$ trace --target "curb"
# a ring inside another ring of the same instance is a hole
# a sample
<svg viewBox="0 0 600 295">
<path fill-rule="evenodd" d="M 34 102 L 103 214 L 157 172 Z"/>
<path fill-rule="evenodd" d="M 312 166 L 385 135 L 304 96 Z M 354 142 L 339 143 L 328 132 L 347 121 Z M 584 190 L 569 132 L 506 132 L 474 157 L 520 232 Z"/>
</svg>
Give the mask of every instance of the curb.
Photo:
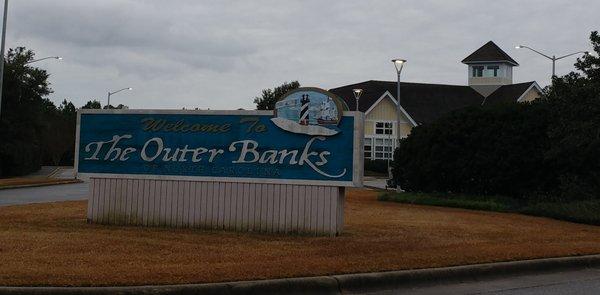
<svg viewBox="0 0 600 295">
<path fill-rule="evenodd" d="M 25 188 L 34 187 L 48 186 L 57 185 L 67 184 L 80 183 L 84 181 L 77 179 L 69 179 L 63 181 L 44 183 L 36 183 L 20 185 L 16 185 L 6 186 L 0 187 L 0 190 L 9 189 Z"/>
<path fill-rule="evenodd" d="M 377 186 L 365 185 L 363 183 L 363 187 L 366 188 L 377 190 L 385 190 L 384 188 L 376 187 Z"/>
<path fill-rule="evenodd" d="M 551 258 L 480 264 L 451 267 L 372 273 L 340 275 L 334 276 L 339 280 L 341 292 L 361 292 L 404 288 L 422 285 L 431 285 L 456 282 L 474 281 L 499 277 L 513 276 L 537 273 L 542 273 L 594 267 L 600 266 L 600 255 L 589 255 L 583 256 Z"/>
<path fill-rule="evenodd" d="M 150 294 L 154 295 L 171 294 L 281 294 L 335 294 L 377 291 L 404 288 L 421 285 L 431 285 L 455 282 L 474 281 L 489 278 L 510 276 L 594 267 L 600 266 L 600 255 L 552 258 L 507 262 L 480 264 L 439 268 L 354 274 L 312 277 L 235 282 L 202 284 L 150 286 L 114 287 L 0 287 L 0 294 L 20 295 L 25 294 L 43 295 L 50 294 Z"/>
<path fill-rule="evenodd" d="M 391 188 L 384 188 L 368 185 L 364 185 L 363 183 L 363 187 L 375 190 L 384 191 L 395 191 L 395 189 Z"/>
</svg>

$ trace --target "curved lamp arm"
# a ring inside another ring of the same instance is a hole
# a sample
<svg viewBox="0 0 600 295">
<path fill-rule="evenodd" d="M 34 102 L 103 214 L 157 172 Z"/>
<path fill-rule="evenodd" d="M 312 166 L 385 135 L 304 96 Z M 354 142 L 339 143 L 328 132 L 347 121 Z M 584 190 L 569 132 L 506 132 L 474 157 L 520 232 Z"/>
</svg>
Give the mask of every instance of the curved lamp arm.
<svg viewBox="0 0 600 295">
<path fill-rule="evenodd" d="M 588 55 L 590 53 L 587 51 L 580 51 L 576 52 L 569 54 L 559 57 L 556 58 L 556 60 L 557 60 L 567 57 L 578 54 L 583 53 L 584 55 Z"/>
<path fill-rule="evenodd" d="M 29 64 L 40 61 L 48 59 L 53 59 L 62 60 L 62 57 L 56 56 L 48 56 L 50 57 L 46 57 L 34 60 L 29 61 L 23 64 Z"/>
<path fill-rule="evenodd" d="M 514 48 L 521 49 L 519 48 L 524 48 L 528 49 L 545 57 L 551 60 L 553 60 L 553 58 L 545 54 L 530 47 L 523 45 L 519 45 Z"/>
<path fill-rule="evenodd" d="M 125 87 L 127 88 L 124 88 L 117 90 L 113 92 L 109 92 L 109 95 L 112 95 L 125 90 L 130 90 L 134 89 L 130 87 Z"/>
</svg>

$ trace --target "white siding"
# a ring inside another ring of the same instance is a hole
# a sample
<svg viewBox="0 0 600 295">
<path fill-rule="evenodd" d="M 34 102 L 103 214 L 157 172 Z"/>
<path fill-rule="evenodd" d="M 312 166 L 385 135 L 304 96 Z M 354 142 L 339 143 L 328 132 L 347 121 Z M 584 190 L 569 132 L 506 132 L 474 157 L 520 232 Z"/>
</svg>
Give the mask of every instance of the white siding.
<svg viewBox="0 0 600 295">
<path fill-rule="evenodd" d="M 89 222 L 105 224 L 183 227 L 245 231 L 257 231 L 277 233 L 308 233 L 316 235 L 338 235 L 343 227 L 343 207 L 344 189 L 339 187 L 278 184 L 236 183 L 139 179 L 121 179 L 91 178 L 90 193 L 87 216 Z"/>
</svg>

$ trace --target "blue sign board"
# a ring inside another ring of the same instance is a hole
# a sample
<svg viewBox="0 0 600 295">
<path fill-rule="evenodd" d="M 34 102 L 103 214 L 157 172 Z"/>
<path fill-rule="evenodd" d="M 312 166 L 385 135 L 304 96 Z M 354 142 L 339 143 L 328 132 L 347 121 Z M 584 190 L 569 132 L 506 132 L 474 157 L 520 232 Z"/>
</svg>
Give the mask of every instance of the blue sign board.
<svg viewBox="0 0 600 295">
<path fill-rule="evenodd" d="M 318 104 L 307 106 L 308 110 L 303 113 L 302 104 L 311 98 L 307 90 L 305 94 L 296 93 L 294 97 L 300 95 L 300 100 L 283 103 L 281 107 L 288 107 L 285 112 L 286 117 L 277 117 L 270 111 L 167 111 L 145 110 L 79 110 L 76 167 L 78 174 L 121 177 L 200 180 L 354 186 L 361 184 L 362 170 L 361 156 L 362 116 L 352 113 L 343 114 L 343 110 L 331 110 L 327 100 L 321 99 Z M 299 109 L 293 110 L 297 102 Z M 301 122 L 302 114 L 306 120 Z M 315 119 L 317 113 L 322 116 Z"/>
</svg>

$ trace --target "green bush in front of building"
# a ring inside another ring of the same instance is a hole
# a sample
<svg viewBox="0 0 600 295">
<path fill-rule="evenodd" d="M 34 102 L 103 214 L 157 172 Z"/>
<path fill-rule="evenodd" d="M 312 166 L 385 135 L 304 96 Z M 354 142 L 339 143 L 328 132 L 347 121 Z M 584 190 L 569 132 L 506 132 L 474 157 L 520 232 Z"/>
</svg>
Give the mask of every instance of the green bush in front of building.
<svg viewBox="0 0 600 295">
<path fill-rule="evenodd" d="M 545 192 L 552 188 L 543 150 L 548 148 L 548 109 L 542 102 L 532 104 L 512 104 L 498 105 L 492 108 L 472 108 L 452 114 L 434 123 L 414 128 L 410 136 L 403 140 L 394 157 L 394 178 L 399 181 L 403 189 L 411 191 L 434 192 L 453 192 L 466 194 L 520 196 L 532 193 L 534 191 Z"/>
<path fill-rule="evenodd" d="M 403 189 L 415 192 L 437 192 L 476 195 L 498 195 L 530 200 L 553 201 L 600 199 L 600 69 L 600 36 L 594 31 L 590 38 L 596 53 L 584 56 L 574 65 L 578 70 L 562 77 L 554 77 L 552 86 L 545 90 L 545 97 L 533 103 L 520 103 L 500 104 L 483 107 L 474 107 L 450 114 L 434 123 L 414 128 L 409 137 L 404 140 L 396 151 L 393 168 L 395 180 L 400 182 Z"/>
</svg>

